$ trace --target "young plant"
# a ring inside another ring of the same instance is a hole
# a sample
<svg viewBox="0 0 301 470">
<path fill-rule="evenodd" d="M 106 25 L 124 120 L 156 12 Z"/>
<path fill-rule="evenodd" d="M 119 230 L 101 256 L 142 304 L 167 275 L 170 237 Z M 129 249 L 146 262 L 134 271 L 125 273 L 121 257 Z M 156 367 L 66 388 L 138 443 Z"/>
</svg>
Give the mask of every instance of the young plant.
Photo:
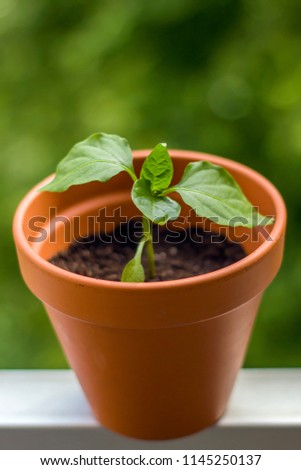
<svg viewBox="0 0 301 470">
<path fill-rule="evenodd" d="M 127 172 L 133 181 L 131 196 L 133 202 L 142 214 L 143 235 L 139 243 L 134 258 L 128 262 L 123 271 L 121 282 L 143 282 L 145 278 L 144 269 L 141 262 L 143 250 L 147 251 L 149 278 L 155 278 L 155 260 L 152 239 L 151 223 L 164 225 L 167 221 L 177 219 L 181 210 L 180 204 L 168 196 L 172 193 L 178 192 L 185 203 L 193 209 L 198 216 L 210 219 L 222 225 L 252 227 L 259 225 L 267 225 L 273 223 L 273 219 L 259 214 L 248 200 L 232 176 L 223 168 L 206 161 L 201 161 L 190 163 L 186 166 L 182 178 L 177 184 L 170 186 L 173 175 L 173 164 L 165 144 L 160 143 L 153 149 L 144 162 L 139 177 L 136 175 L 133 165 L 132 151 L 127 140 L 118 136 L 101 133 L 91 135 L 85 140 L 76 144 L 62 161 L 58 164 L 55 179 L 41 189 L 45 191 L 60 192 L 67 190 L 70 186 L 96 181 L 104 182 L 123 171 Z"/>
</svg>

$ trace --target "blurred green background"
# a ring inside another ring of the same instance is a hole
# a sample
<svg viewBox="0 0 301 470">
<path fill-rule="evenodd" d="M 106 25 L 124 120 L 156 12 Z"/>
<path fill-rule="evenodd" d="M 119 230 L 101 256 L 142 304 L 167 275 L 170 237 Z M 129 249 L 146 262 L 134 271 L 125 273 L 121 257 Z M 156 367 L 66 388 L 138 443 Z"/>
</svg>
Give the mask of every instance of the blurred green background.
<svg viewBox="0 0 301 470">
<path fill-rule="evenodd" d="M 0 322 L 0 368 L 59 368 L 67 365 L 41 305 L 26 288 L 19 274 L 11 233 L 12 216 L 17 203 L 34 184 L 54 170 L 56 164 L 75 142 L 98 130 L 126 136 L 134 148 L 151 147 L 162 140 L 171 147 L 200 150 L 229 157 L 247 164 L 267 176 L 282 192 L 289 209 L 289 223 L 284 264 L 280 273 L 266 293 L 255 328 L 246 361 L 247 367 L 286 366 L 301 366 L 301 254 L 299 237 L 301 228 L 301 30 L 300 26 L 301 4 L 298 0 L 154 0 L 148 2 L 137 0 L 26 0 L 0 0 L 0 95 L 1 159 L 0 184 L 1 209 Z"/>
</svg>

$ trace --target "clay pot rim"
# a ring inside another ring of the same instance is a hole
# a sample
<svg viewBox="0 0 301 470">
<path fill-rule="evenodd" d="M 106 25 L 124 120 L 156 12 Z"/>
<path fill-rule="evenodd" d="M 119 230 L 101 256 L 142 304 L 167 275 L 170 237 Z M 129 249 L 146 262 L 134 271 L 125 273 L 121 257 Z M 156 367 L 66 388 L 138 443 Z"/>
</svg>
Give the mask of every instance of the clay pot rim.
<svg viewBox="0 0 301 470">
<path fill-rule="evenodd" d="M 188 163 L 193 160 L 199 159 L 208 160 L 218 165 L 225 166 L 229 169 L 238 171 L 244 174 L 265 188 L 272 198 L 276 209 L 275 220 L 271 233 L 270 233 L 272 240 L 266 240 L 256 249 L 241 260 L 236 262 L 231 265 L 206 274 L 202 274 L 183 279 L 167 281 L 158 281 L 150 283 L 122 283 L 118 281 L 113 281 L 96 279 L 70 272 L 56 266 L 39 256 L 30 246 L 26 238 L 22 229 L 25 212 L 37 195 L 37 190 L 52 179 L 53 175 L 49 176 L 32 188 L 25 196 L 20 203 L 15 213 L 13 224 L 13 229 L 14 237 L 19 247 L 28 258 L 41 269 L 63 280 L 90 287 L 95 288 L 99 287 L 114 290 L 132 291 L 137 289 L 141 290 L 150 291 L 160 289 L 182 288 L 189 285 L 203 284 L 219 280 L 225 277 L 232 277 L 243 271 L 247 270 L 249 266 L 255 264 L 272 250 L 275 245 L 284 233 L 286 221 L 286 208 L 282 196 L 273 184 L 261 174 L 245 165 L 227 158 L 221 157 L 206 153 L 200 152 L 174 149 L 169 151 L 171 156 L 176 158 L 179 157 L 187 159 Z M 134 159 L 143 159 L 150 153 L 149 149 L 132 151 Z"/>
</svg>

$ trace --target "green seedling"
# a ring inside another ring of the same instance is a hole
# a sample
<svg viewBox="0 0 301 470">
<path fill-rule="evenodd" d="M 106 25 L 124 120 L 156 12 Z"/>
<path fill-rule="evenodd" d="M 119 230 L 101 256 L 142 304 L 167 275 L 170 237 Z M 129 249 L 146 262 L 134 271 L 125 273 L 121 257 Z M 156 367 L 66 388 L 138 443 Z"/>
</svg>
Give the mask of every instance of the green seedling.
<svg viewBox="0 0 301 470">
<path fill-rule="evenodd" d="M 133 202 L 142 214 L 143 235 L 139 243 L 134 258 L 128 262 L 123 271 L 121 282 L 143 282 L 145 278 L 145 273 L 141 262 L 143 250 L 147 250 L 148 270 L 149 278 L 155 278 L 155 260 L 152 239 L 152 223 L 162 225 L 166 224 L 170 220 L 178 219 L 182 206 L 168 195 L 178 193 L 186 204 L 192 208 L 198 216 L 210 219 L 223 225 L 250 227 L 273 224 L 273 219 L 260 214 L 254 208 L 230 173 L 223 168 L 206 161 L 200 161 L 188 163 L 180 181 L 176 184 L 171 186 L 173 175 L 173 164 L 166 145 L 161 143 L 156 146 L 144 161 L 139 177 L 136 174 L 133 164 L 132 151 L 127 140 L 118 136 L 101 133 L 91 135 L 85 140 L 76 144 L 62 161 L 58 164 L 55 178 L 48 184 L 42 188 L 43 191 L 60 192 L 67 190 L 71 186 L 96 181 L 105 182 L 121 172 L 126 171 L 133 181 L 131 196 Z"/>
</svg>

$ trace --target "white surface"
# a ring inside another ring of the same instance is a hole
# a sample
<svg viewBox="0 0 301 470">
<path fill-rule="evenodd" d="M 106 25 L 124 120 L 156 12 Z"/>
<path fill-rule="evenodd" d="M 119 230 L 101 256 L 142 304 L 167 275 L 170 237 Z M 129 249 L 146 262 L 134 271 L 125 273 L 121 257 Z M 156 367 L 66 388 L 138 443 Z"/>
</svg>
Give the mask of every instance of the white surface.
<svg viewBox="0 0 301 470">
<path fill-rule="evenodd" d="M 98 426 L 98 425 L 90 410 L 79 384 L 73 372 L 69 370 L 47 370 L 42 371 L 39 370 L 35 371 L 0 371 L 0 427 L 6 426 L 19 427 L 26 426 L 30 427 L 39 425 L 44 427 L 55 426 Z"/>
<path fill-rule="evenodd" d="M 101 427 L 94 418 L 85 399 L 80 387 L 72 371 L 0 371 L 0 449 L 62 449 L 136 449 L 140 448 L 169 449 L 175 448 L 190 449 L 239 448 L 243 449 L 268 448 L 301 448 L 301 369 L 250 369 L 240 371 L 226 414 L 214 427 L 202 432 L 186 438 L 169 441 L 154 442 L 129 439 L 117 435 Z"/>
</svg>

